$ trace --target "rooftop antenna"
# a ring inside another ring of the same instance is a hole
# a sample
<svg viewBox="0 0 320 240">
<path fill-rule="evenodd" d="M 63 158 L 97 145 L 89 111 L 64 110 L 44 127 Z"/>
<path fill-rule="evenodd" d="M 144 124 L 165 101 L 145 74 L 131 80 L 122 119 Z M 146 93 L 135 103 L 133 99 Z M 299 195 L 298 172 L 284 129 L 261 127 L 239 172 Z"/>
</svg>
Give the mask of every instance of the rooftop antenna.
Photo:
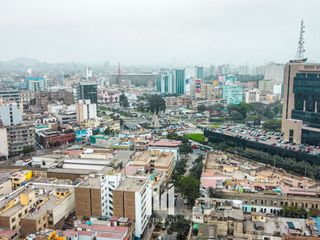
<svg viewBox="0 0 320 240">
<path fill-rule="evenodd" d="M 305 41 L 304 40 L 304 36 L 305 30 L 304 21 L 302 20 L 301 22 L 300 33 L 298 45 L 297 50 L 296 59 L 299 60 L 305 60 L 304 55 L 305 51 L 304 46 Z"/>
</svg>

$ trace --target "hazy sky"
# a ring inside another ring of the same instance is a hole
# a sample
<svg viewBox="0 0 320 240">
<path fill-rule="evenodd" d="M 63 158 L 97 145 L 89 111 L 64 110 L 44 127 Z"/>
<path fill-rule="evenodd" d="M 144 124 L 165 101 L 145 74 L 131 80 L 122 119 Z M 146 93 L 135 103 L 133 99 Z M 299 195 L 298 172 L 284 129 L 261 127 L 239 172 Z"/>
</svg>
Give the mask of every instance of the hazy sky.
<svg viewBox="0 0 320 240">
<path fill-rule="evenodd" d="M 298 38 L 300 21 L 303 17 L 306 27 L 306 56 L 313 60 L 320 60 L 320 0 L 0 0 L 0 61 L 18 57 L 30 57 L 49 62 L 64 62 L 71 61 L 93 63 L 101 63 L 108 60 L 112 63 L 120 61 L 124 64 L 135 64 L 164 63 L 173 62 L 187 64 L 220 64 L 224 63 L 237 64 L 256 64 L 271 60 L 284 62 L 295 56 Z"/>
</svg>

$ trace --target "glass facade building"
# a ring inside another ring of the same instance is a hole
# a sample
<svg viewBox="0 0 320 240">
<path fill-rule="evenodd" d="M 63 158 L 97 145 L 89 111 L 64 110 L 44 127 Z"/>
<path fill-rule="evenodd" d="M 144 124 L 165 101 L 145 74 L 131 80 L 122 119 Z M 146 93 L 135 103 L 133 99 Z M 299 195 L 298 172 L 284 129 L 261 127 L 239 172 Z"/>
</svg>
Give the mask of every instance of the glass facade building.
<svg viewBox="0 0 320 240">
<path fill-rule="evenodd" d="M 78 101 L 79 99 L 83 100 L 90 99 L 91 101 L 91 103 L 97 103 L 97 84 L 95 83 L 79 83 L 77 90 Z"/>
<path fill-rule="evenodd" d="M 158 74 L 156 82 L 157 90 L 158 92 L 168 94 L 184 94 L 185 88 L 185 70 L 183 69 L 166 70 L 162 69 L 160 73 Z"/>
<path fill-rule="evenodd" d="M 319 145 L 320 143 L 320 64 L 313 64 L 300 61 L 292 61 L 285 66 L 284 92 L 284 98 L 282 122 L 282 130 L 284 133 L 285 140 L 299 144 L 302 143 L 306 144 Z"/>
</svg>

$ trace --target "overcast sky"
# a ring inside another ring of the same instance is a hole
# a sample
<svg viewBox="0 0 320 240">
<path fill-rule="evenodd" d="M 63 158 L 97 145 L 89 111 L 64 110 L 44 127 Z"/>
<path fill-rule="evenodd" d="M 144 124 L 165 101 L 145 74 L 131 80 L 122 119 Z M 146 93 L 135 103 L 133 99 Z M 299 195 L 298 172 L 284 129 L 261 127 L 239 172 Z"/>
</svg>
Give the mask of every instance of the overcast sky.
<svg viewBox="0 0 320 240">
<path fill-rule="evenodd" d="M 90 63 L 101 63 L 108 60 L 112 63 L 119 61 L 124 64 L 158 64 L 172 62 L 187 64 L 220 64 L 224 63 L 235 64 L 259 64 L 271 60 L 279 62 L 285 62 L 295 56 L 298 40 L 300 20 L 304 19 L 306 27 L 305 39 L 306 56 L 313 60 L 320 60 L 320 0 L 0 0 L 0 61 L 20 57 L 30 57 L 49 62 L 63 62 L 72 61 Z"/>
</svg>

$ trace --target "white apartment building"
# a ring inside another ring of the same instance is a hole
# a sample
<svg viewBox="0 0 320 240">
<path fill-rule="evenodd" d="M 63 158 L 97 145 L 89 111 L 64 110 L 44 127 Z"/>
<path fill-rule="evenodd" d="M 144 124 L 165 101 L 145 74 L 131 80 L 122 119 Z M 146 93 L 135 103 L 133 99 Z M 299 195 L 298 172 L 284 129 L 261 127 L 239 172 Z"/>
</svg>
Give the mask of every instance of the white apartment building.
<svg viewBox="0 0 320 240">
<path fill-rule="evenodd" d="M 0 119 L 1 119 L 4 126 L 9 126 L 16 125 L 22 123 L 22 112 L 17 103 L 12 101 L 4 102 L 1 98 L 0 100 Z"/>
<path fill-rule="evenodd" d="M 260 90 L 255 88 L 253 88 L 245 90 L 245 101 L 246 103 L 259 102 L 260 100 Z"/>
<path fill-rule="evenodd" d="M 1 128 L 0 126 L 0 158 L 7 158 L 9 154 L 8 140 L 7 137 L 7 129 L 5 128 Z"/>
<path fill-rule="evenodd" d="M 78 102 L 76 105 L 77 120 L 78 122 L 82 122 L 85 120 L 93 119 L 97 118 L 97 105 L 94 103 L 90 103 L 92 102 L 88 99 L 84 100 L 78 100 Z"/>
</svg>

